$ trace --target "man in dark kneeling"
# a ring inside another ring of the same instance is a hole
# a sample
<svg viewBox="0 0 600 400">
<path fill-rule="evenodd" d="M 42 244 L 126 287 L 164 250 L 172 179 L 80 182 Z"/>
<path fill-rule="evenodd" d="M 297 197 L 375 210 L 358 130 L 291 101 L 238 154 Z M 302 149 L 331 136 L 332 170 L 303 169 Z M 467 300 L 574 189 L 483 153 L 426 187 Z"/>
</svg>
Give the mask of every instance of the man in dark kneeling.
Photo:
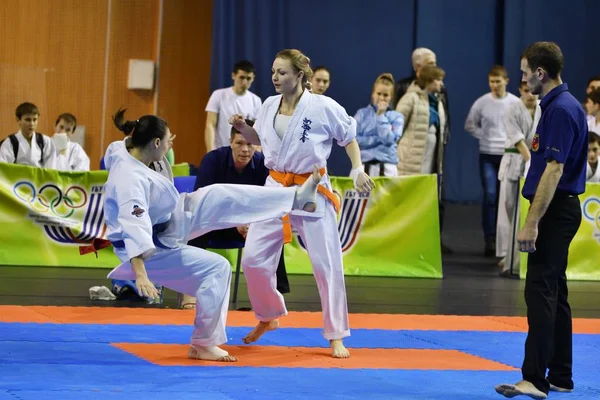
<svg viewBox="0 0 600 400">
<path fill-rule="evenodd" d="M 264 164 L 264 155 L 256 150 L 241 134 L 232 127 L 230 138 L 230 146 L 224 146 L 209 152 L 204 156 L 198 169 L 194 190 L 213 184 L 242 184 L 264 186 L 269 171 Z M 248 226 L 239 226 L 241 227 L 213 231 L 192 240 L 187 244 L 206 249 L 210 242 L 245 242 Z M 282 250 L 277 271 L 277 289 L 281 294 L 289 293 L 290 289 Z M 245 120 L 249 126 L 254 125 L 253 121 Z"/>
</svg>

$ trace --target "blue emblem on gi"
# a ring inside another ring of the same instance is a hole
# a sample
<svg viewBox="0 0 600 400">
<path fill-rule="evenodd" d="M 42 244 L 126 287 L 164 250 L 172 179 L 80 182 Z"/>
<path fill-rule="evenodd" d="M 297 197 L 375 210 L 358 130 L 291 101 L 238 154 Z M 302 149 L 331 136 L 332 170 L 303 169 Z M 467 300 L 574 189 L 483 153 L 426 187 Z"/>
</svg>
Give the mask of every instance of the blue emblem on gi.
<svg viewBox="0 0 600 400">
<path fill-rule="evenodd" d="M 307 118 L 304 118 L 302 122 L 302 127 L 303 131 L 300 139 L 303 143 L 310 139 L 308 137 L 308 132 L 311 128 L 312 121 Z"/>
</svg>

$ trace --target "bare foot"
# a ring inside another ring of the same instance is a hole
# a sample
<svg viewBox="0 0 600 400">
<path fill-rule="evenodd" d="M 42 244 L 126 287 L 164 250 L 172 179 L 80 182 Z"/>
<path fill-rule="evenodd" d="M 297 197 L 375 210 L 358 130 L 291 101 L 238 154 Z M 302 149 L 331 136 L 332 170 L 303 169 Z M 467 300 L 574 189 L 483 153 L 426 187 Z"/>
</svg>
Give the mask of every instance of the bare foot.
<svg viewBox="0 0 600 400">
<path fill-rule="evenodd" d="M 236 362 L 238 359 L 232 356 L 226 351 L 216 346 L 205 347 L 197 346 L 192 345 L 189 349 L 188 354 L 188 358 L 192 359 L 196 359 L 208 361 L 229 362 Z"/>
<path fill-rule="evenodd" d="M 186 310 L 194 310 L 196 306 L 196 300 L 194 296 L 190 296 L 183 293 L 180 308 Z"/>
<path fill-rule="evenodd" d="M 351 357 L 349 352 L 345 347 L 342 339 L 337 339 L 335 340 L 330 340 L 330 345 L 332 352 L 332 357 L 335 358 L 347 358 Z"/>
<path fill-rule="evenodd" d="M 506 257 L 502 258 L 498 263 L 498 267 L 503 268 L 504 268 L 506 260 Z"/>
<path fill-rule="evenodd" d="M 514 385 L 510 384 L 504 384 L 496 386 L 495 389 L 498 394 L 501 394 L 508 398 L 512 398 L 518 396 L 526 396 L 535 399 L 542 400 L 547 398 L 547 394 L 541 391 L 535 387 L 532 383 L 528 381 L 523 380 Z"/>
<path fill-rule="evenodd" d="M 245 337 L 242 339 L 244 343 L 248 344 L 256 341 L 265 333 L 276 329 L 279 327 L 279 323 L 277 319 L 266 322 L 259 322 L 255 328 Z"/>
</svg>

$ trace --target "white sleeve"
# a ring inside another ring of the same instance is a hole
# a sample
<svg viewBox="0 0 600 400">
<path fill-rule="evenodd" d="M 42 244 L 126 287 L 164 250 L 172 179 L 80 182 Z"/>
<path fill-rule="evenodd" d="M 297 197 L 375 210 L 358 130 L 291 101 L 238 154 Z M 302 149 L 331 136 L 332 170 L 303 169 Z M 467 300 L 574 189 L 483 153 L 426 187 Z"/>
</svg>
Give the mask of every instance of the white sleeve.
<svg viewBox="0 0 600 400">
<path fill-rule="evenodd" d="M 113 200 L 116 204 L 118 208 L 118 223 L 121 228 L 126 252 L 129 259 L 140 256 L 146 258 L 153 254 L 155 250 L 152 235 L 152 225 L 151 220 L 148 214 L 148 188 L 144 188 L 143 183 L 138 180 L 133 182 L 130 181 L 119 186 L 115 189 L 116 199 Z"/>
<path fill-rule="evenodd" d="M 90 160 L 85 151 L 78 143 L 74 143 L 74 147 L 72 155 L 72 161 L 70 166 L 73 171 L 90 171 Z"/>
<path fill-rule="evenodd" d="M 43 159 L 43 163 L 42 167 L 49 169 L 57 169 L 57 152 L 56 147 L 53 140 L 49 137 L 44 135 L 43 139 L 44 141 Z"/>
<path fill-rule="evenodd" d="M 483 137 L 481 126 L 481 121 L 482 117 L 481 112 L 481 99 L 478 99 L 472 106 L 467 117 L 465 124 L 465 130 L 473 135 L 475 138 L 479 139 Z"/>
<path fill-rule="evenodd" d="M 525 132 L 523 132 L 522 122 L 519 114 L 521 113 L 520 105 L 517 103 L 512 106 L 505 112 L 503 120 L 504 124 L 505 131 L 507 136 L 508 142 L 513 147 L 522 140 L 525 140 Z"/>
<path fill-rule="evenodd" d="M 267 111 L 269 103 L 267 99 L 261 106 L 258 110 L 255 122 L 253 127 L 256 131 L 257 135 L 262 142 L 263 139 L 261 133 L 261 124 Z"/>
<path fill-rule="evenodd" d="M 14 153 L 10 140 L 7 136 L 4 140 L 4 141 L 0 147 L 0 162 L 7 163 L 13 163 L 15 162 Z"/>
<path fill-rule="evenodd" d="M 344 147 L 356 138 L 357 130 L 357 123 L 355 119 L 347 114 L 345 109 L 334 100 L 330 99 L 331 102 L 324 107 L 330 132 L 330 137 L 335 138 L 340 146 Z"/>
<path fill-rule="evenodd" d="M 257 96 L 256 95 L 254 105 L 250 118 L 256 120 L 260 111 L 262 104 L 262 100 Z"/>
<path fill-rule="evenodd" d="M 206 107 L 205 111 L 210 112 L 219 113 L 221 106 L 221 98 L 220 91 L 214 91 L 210 97 Z"/>
</svg>

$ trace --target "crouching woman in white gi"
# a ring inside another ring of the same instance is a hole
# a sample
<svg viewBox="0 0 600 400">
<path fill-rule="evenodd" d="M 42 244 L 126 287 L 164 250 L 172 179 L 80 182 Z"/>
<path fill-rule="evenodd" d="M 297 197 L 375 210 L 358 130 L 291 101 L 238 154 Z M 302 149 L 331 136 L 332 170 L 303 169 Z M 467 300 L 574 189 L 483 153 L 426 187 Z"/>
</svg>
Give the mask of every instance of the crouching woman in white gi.
<svg viewBox="0 0 600 400">
<path fill-rule="evenodd" d="M 337 227 L 336 212 L 339 207 L 339 200 L 333 195 L 330 182 L 325 169 L 334 138 L 344 147 L 352 163 L 351 175 L 358 191 L 370 191 L 375 185 L 364 171 L 356 138 L 356 121 L 337 103 L 329 97 L 313 94 L 307 89 L 312 73 L 309 59 L 298 50 L 282 50 L 275 58 L 272 69 L 272 80 L 278 95 L 270 97 L 263 103 L 253 128 L 246 125 L 243 115 L 233 115 L 229 121 L 252 144 L 261 145 L 265 158 L 265 166 L 271 171 L 265 186 L 278 187 L 302 184 L 311 174 L 313 164 L 319 166 L 322 179 L 318 189 L 317 210 L 312 214 L 296 210 L 288 216 L 250 225 L 242 260 L 242 264 L 248 285 L 249 297 L 259 323 L 253 331 L 243 339 L 247 343 L 254 342 L 263 334 L 278 327 L 278 318 L 287 314 L 283 297 L 276 289 L 276 271 L 283 244 L 291 241 L 291 225 L 295 228 L 305 245 L 311 261 L 321 300 L 324 323 L 324 336 L 330 343 L 333 357 L 346 358 L 350 354 L 343 344 L 343 338 L 350 335 L 341 246 Z"/>
<path fill-rule="evenodd" d="M 165 121 L 155 116 L 147 115 L 137 120 L 130 138 L 132 147 L 129 151 L 125 146 L 114 146 L 106 161 L 110 167 L 108 180 L 105 185 L 104 216 L 107 227 L 107 239 L 112 241 L 115 253 L 123 263 L 108 274 L 109 279 L 135 279 L 137 288 L 142 296 L 153 298 L 158 294 L 152 281 L 176 291 L 196 297 L 196 314 L 188 357 L 214 361 L 237 361 L 217 346 L 226 342 L 225 328 L 229 297 L 231 270 L 228 260 L 218 255 L 186 244 L 189 240 L 215 229 L 222 229 L 282 217 L 294 208 L 314 209 L 316 205 L 316 192 L 320 177 L 316 166 L 313 175 L 301 188 L 269 188 L 232 185 L 213 185 L 189 194 L 179 194 L 171 180 L 150 167 L 161 161 L 172 145 L 173 138 Z M 114 122 L 121 131 L 131 122 L 123 123 L 121 114 Z"/>
</svg>

